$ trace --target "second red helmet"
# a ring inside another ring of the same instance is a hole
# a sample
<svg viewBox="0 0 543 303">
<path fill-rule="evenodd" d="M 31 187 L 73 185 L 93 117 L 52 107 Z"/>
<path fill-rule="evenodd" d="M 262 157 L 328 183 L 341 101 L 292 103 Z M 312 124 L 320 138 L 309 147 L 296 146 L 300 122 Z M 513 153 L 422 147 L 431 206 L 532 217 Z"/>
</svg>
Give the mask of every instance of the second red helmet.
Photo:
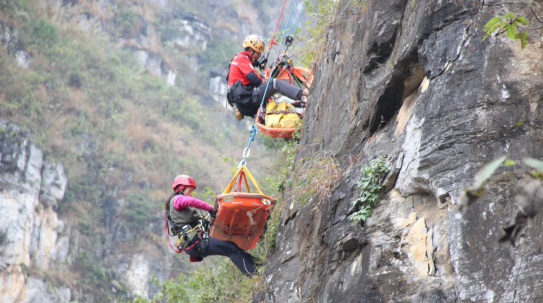
<svg viewBox="0 0 543 303">
<path fill-rule="evenodd" d="M 196 189 L 196 184 L 193 178 L 187 175 L 179 175 L 175 177 L 172 183 L 172 189 L 174 189 L 174 190 L 179 186 L 190 187 Z"/>
</svg>

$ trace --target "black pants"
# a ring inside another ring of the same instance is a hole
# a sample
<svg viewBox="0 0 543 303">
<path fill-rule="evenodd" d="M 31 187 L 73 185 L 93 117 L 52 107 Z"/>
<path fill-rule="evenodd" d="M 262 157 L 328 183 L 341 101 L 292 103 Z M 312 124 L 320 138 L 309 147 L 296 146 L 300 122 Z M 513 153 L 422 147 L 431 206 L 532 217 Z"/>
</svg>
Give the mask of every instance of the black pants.
<svg viewBox="0 0 543 303">
<path fill-rule="evenodd" d="M 228 241 L 223 241 L 215 238 L 209 237 L 208 256 L 216 255 L 229 257 L 232 262 L 239 268 L 241 272 L 248 276 L 252 274 L 256 271 L 253 256 L 239 248 L 234 242 Z M 199 242 L 195 247 L 185 252 L 190 256 L 199 257 L 198 248 L 201 243 Z"/>
<path fill-rule="evenodd" d="M 288 80 L 284 80 L 272 79 L 268 86 L 268 83 L 263 83 L 258 87 L 253 90 L 253 94 L 251 100 L 245 104 L 235 104 L 242 115 L 254 117 L 258 110 L 263 99 L 265 100 L 264 107 L 269 99 L 276 93 L 280 93 L 280 94 L 289 98 L 293 100 L 300 100 L 302 91 L 302 89 L 294 85 L 288 83 Z M 264 98 L 264 93 L 267 95 Z"/>
</svg>

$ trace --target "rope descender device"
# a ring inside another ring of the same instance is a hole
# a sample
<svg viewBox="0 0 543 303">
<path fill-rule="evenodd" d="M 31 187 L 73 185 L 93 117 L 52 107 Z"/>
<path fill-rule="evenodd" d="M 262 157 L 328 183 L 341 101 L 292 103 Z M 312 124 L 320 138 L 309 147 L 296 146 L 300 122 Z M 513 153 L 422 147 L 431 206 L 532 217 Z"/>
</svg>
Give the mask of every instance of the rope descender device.
<svg viewBox="0 0 543 303">
<path fill-rule="evenodd" d="M 285 39 L 285 44 L 287 47 L 287 48 L 291 46 L 294 40 L 294 37 L 289 35 L 289 37 L 288 35 Z"/>
</svg>

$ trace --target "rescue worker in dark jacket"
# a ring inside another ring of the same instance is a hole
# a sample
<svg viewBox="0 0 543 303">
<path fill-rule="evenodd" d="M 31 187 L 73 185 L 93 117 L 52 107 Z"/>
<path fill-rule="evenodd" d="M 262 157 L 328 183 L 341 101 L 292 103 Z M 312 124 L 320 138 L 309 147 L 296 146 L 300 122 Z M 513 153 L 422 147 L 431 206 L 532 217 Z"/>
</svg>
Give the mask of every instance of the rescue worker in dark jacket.
<svg viewBox="0 0 543 303">
<path fill-rule="evenodd" d="M 174 192 L 168 199 L 165 206 L 169 211 L 170 217 L 174 227 L 180 230 L 184 227 L 189 231 L 203 218 L 196 210 L 198 209 L 206 211 L 214 218 L 216 215 L 216 210 L 203 201 L 192 197 L 193 190 L 196 189 L 196 183 L 192 177 L 185 175 L 179 175 L 173 180 L 172 187 Z M 209 236 L 207 241 L 203 241 L 199 238 L 199 228 L 187 234 L 189 240 L 180 248 L 185 249 L 194 246 L 186 251 L 192 260 L 201 261 L 204 257 L 216 255 L 227 256 L 240 270 L 244 275 L 251 276 L 256 270 L 253 256 L 239 248 L 234 242 L 228 241 L 223 241 Z M 207 247 L 203 247 L 206 243 L 207 242 Z M 196 245 L 193 244 L 199 241 Z"/>
<path fill-rule="evenodd" d="M 263 78 L 258 73 L 255 68 L 260 66 L 260 62 L 258 61 L 265 49 L 265 45 L 262 39 L 256 35 L 250 35 L 245 38 L 243 44 L 244 50 L 235 56 L 231 61 L 228 76 L 229 96 L 229 102 L 234 103 L 239 111 L 244 116 L 255 116 L 266 91 L 265 102 L 277 92 L 293 100 L 299 100 L 308 95 L 308 90 L 299 88 L 297 86 L 289 84 L 288 81 L 273 79 L 266 90 L 267 85 Z M 245 99 L 242 95 L 248 96 Z"/>
</svg>

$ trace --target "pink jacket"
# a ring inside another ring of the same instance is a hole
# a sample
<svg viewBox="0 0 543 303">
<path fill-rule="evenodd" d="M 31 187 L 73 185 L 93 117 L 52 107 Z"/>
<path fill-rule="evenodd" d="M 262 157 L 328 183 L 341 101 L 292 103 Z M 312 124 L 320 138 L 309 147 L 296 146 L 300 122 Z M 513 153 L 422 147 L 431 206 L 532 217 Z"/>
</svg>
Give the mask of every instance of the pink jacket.
<svg viewBox="0 0 543 303">
<path fill-rule="evenodd" d="M 177 195 L 179 196 L 176 196 L 173 203 L 174 208 L 178 211 L 182 211 L 188 208 L 189 207 L 191 207 L 203 210 L 208 211 L 208 212 L 212 210 L 212 207 L 208 204 L 200 200 L 190 196 Z"/>
</svg>

